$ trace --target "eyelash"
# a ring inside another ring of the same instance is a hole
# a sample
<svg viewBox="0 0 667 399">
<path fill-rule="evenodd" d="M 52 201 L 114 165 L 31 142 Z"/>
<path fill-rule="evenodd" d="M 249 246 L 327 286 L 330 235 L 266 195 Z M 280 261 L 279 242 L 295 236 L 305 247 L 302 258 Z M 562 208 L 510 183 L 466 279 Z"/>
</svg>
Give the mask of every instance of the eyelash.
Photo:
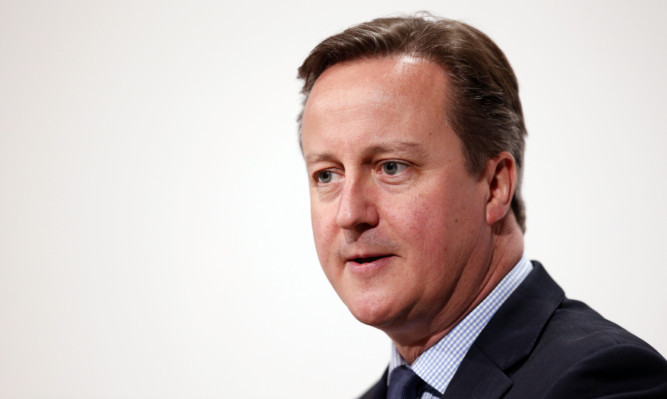
<svg viewBox="0 0 667 399">
<path fill-rule="evenodd" d="M 390 178 L 394 178 L 395 176 L 399 176 L 403 173 L 405 173 L 410 166 L 408 163 L 402 161 L 392 160 L 386 160 L 378 163 L 375 170 L 378 175 L 388 176 Z M 318 185 L 329 185 L 335 178 L 340 176 L 342 174 L 333 169 L 325 169 L 315 172 L 313 175 L 313 181 Z M 394 174 L 388 173 L 383 169 L 388 165 L 396 165 L 397 170 Z M 328 177 L 328 181 L 321 181 L 324 180 L 326 175 Z"/>
<path fill-rule="evenodd" d="M 383 172 L 385 174 L 389 176 L 394 176 L 404 171 L 408 168 L 407 164 L 403 162 L 391 160 L 387 160 L 389 161 L 384 161 L 379 164 L 379 170 Z M 396 165 L 396 166 L 399 170 L 392 174 L 384 172 L 384 167 L 391 164 Z"/>
<path fill-rule="evenodd" d="M 313 174 L 313 181 L 314 181 L 316 185 L 327 185 L 331 183 L 331 182 L 335 177 L 341 175 L 333 169 L 329 168 L 330 169 L 326 169 L 318 171 Z M 321 179 L 322 179 L 324 174 L 329 174 L 330 180 L 326 182 L 322 182 Z"/>
</svg>

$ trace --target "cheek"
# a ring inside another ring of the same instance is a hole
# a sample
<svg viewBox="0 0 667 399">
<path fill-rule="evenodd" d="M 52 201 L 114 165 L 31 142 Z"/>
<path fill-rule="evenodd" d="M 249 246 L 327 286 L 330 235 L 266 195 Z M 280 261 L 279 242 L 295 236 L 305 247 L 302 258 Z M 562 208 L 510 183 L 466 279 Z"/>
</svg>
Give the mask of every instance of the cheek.
<svg viewBox="0 0 667 399">
<path fill-rule="evenodd" d="M 415 255 L 428 259 L 439 258 L 447 246 L 448 242 L 447 237 L 449 229 L 447 216 L 441 208 L 430 205 L 424 205 L 410 212 L 411 221 L 405 224 L 407 230 L 404 234 L 412 240 L 413 244 L 412 246 L 415 251 L 419 251 Z M 420 262 L 426 261 L 421 258 Z"/>
<path fill-rule="evenodd" d="M 326 265 L 328 255 L 332 252 L 330 249 L 334 245 L 335 225 L 335 220 L 331 217 L 327 217 L 328 213 L 324 210 L 314 206 L 311 206 L 311 223 L 314 241 L 318 257 L 323 267 Z"/>
<path fill-rule="evenodd" d="M 424 193 L 415 196 L 401 206 L 393 208 L 393 225 L 403 241 L 409 247 L 411 258 L 427 267 L 430 260 L 435 260 L 435 264 L 441 263 L 454 248 L 459 236 L 465 236 L 462 219 L 467 218 L 464 202 L 456 198 L 449 198 L 441 192 L 432 192 L 428 194 Z"/>
<path fill-rule="evenodd" d="M 421 239 L 434 235 L 439 235 L 444 225 L 447 224 L 450 213 L 447 209 L 447 200 L 439 193 L 422 194 L 422 193 L 400 202 L 401 206 L 395 206 L 392 211 L 394 224 L 400 228 L 405 238 Z"/>
</svg>

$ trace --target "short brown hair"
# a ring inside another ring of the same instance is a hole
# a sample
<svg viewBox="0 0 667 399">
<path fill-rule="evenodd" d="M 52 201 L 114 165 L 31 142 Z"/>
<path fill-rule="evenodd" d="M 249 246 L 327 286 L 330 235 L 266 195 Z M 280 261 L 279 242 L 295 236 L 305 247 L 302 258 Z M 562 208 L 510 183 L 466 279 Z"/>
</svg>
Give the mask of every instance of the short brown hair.
<svg viewBox="0 0 667 399">
<path fill-rule="evenodd" d="M 429 13 L 414 16 L 377 19 L 351 27 L 339 34 L 329 37 L 316 46 L 298 69 L 298 77 L 304 81 L 302 92 L 305 96 L 304 105 L 316 80 L 328 67 L 341 62 L 365 58 L 404 54 L 438 63 L 450 77 L 452 86 L 447 94 L 452 99 L 447 120 L 463 143 L 467 170 L 472 174 L 481 173 L 487 161 L 503 151 L 508 151 L 516 159 L 518 180 L 511 208 L 521 228 L 525 232 L 525 209 L 520 191 L 526 130 L 519 96 L 517 79 L 504 54 L 490 38 L 477 29 L 459 21 L 433 17 Z M 300 125 L 302 113 L 298 119 Z"/>
</svg>

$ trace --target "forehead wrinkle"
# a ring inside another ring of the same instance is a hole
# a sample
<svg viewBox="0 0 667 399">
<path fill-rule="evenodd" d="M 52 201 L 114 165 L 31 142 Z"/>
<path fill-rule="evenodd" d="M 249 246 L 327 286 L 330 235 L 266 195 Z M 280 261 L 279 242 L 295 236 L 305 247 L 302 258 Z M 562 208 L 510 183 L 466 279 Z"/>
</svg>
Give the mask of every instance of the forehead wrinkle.
<svg viewBox="0 0 667 399">
<path fill-rule="evenodd" d="M 421 158 L 425 157 L 426 153 L 424 146 L 420 143 L 416 142 L 411 142 L 401 141 L 399 142 L 389 142 L 372 145 L 365 149 L 363 152 L 368 155 L 391 153 L 408 153 Z"/>
<path fill-rule="evenodd" d="M 365 87 L 356 86 L 343 89 L 337 88 L 325 90 L 314 98 L 311 97 L 306 105 L 307 109 L 312 112 L 328 113 L 331 114 L 341 113 L 352 110 L 363 110 L 367 112 L 373 112 L 389 106 L 395 106 L 389 93 L 379 89 L 369 89 Z"/>
</svg>

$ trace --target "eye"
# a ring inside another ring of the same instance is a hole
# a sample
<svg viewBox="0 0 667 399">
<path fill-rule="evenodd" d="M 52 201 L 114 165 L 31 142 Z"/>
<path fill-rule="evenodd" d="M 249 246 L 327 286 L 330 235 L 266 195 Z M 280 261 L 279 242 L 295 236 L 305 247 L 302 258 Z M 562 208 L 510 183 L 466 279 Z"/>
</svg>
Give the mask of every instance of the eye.
<svg viewBox="0 0 667 399">
<path fill-rule="evenodd" d="M 332 172 L 328 170 L 324 170 L 317 173 L 316 176 L 317 182 L 321 184 L 325 184 L 330 183 L 333 179 L 333 172 Z"/>
<path fill-rule="evenodd" d="M 330 169 L 325 169 L 318 171 L 313 174 L 313 180 L 316 185 L 323 186 L 327 186 L 333 184 L 338 180 L 342 178 L 341 172 L 336 169 Z"/>
<path fill-rule="evenodd" d="M 386 161 L 388 162 L 384 162 L 381 166 L 382 173 L 386 174 L 387 175 L 395 175 L 400 173 L 406 170 L 407 166 L 405 164 L 394 161 Z"/>
</svg>

